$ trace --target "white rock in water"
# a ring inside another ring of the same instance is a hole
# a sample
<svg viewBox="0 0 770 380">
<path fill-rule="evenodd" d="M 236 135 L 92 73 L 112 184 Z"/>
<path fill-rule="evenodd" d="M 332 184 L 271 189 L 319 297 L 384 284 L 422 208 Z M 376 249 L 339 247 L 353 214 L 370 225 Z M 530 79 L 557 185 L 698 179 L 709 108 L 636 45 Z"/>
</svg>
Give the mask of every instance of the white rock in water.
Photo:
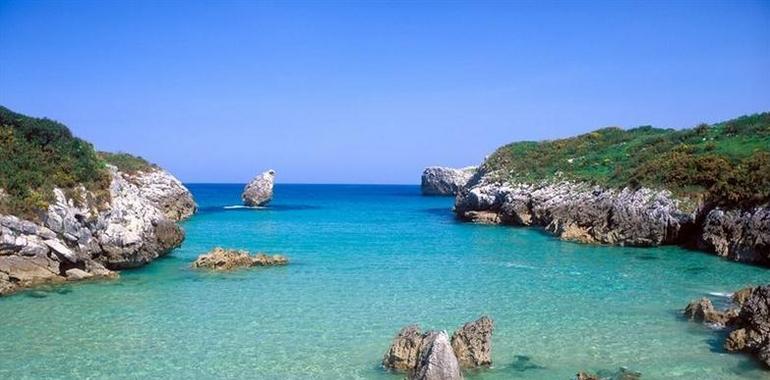
<svg viewBox="0 0 770 380">
<path fill-rule="evenodd" d="M 462 187 L 466 185 L 471 178 L 477 171 L 477 167 L 472 167 L 460 168 L 460 169 L 444 167 L 428 167 L 423 171 L 421 179 L 421 188 L 424 195 L 456 195 Z"/>
<path fill-rule="evenodd" d="M 276 174 L 274 170 L 271 169 L 257 176 L 253 179 L 245 186 L 242 198 L 244 205 L 249 206 L 263 206 L 271 201 L 273 194 L 274 179 Z"/>
</svg>

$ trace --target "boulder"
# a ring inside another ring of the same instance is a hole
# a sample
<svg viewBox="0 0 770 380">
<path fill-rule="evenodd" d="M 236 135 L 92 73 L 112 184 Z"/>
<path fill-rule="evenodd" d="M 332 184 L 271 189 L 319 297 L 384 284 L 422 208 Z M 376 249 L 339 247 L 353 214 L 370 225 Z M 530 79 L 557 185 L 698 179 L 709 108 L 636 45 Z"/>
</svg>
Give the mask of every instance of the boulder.
<svg viewBox="0 0 770 380">
<path fill-rule="evenodd" d="M 383 367 L 392 370 L 406 372 L 412 371 L 416 368 L 420 350 L 424 337 L 420 330 L 419 326 L 415 325 L 410 325 L 401 329 L 393 340 L 390 347 L 384 356 L 382 363 Z"/>
<path fill-rule="evenodd" d="M 448 336 L 445 331 L 432 331 L 427 334 L 423 340 L 420 351 L 420 356 L 414 374 L 411 378 L 415 380 L 457 380 L 463 378 L 458 361 L 454 353 Z"/>
<path fill-rule="evenodd" d="M 191 265 L 195 268 L 201 268 L 219 271 L 225 271 L 242 268 L 257 266 L 267 266 L 284 265 L 288 264 L 288 259 L 283 256 L 277 255 L 269 256 L 262 254 L 251 255 L 246 251 L 224 249 L 218 247 L 207 253 L 200 255 Z"/>
<path fill-rule="evenodd" d="M 704 297 L 698 300 L 691 301 L 686 307 L 683 313 L 685 317 L 691 320 L 718 325 L 723 325 L 727 323 L 731 313 L 716 310 L 713 305 L 710 299 Z"/>
<path fill-rule="evenodd" d="M 273 195 L 274 180 L 276 172 L 271 169 L 262 173 L 254 178 L 245 186 L 242 196 L 243 203 L 247 206 L 262 206 L 270 202 Z"/>
<path fill-rule="evenodd" d="M 491 340 L 494 322 L 488 316 L 483 316 L 476 321 L 467 323 L 453 333 L 451 340 L 452 347 L 461 367 L 466 368 L 474 368 L 482 366 L 488 366 L 492 364 L 491 355 Z"/>
<path fill-rule="evenodd" d="M 601 374 L 597 374 L 589 372 L 583 371 L 578 372 L 575 378 L 577 380 L 637 380 L 641 379 L 641 372 L 632 371 L 624 367 L 620 367 L 617 371 L 613 373 L 610 371 L 601 372 Z"/>
<path fill-rule="evenodd" d="M 753 354 L 770 369 L 770 284 L 766 285 L 757 287 L 746 300 L 741 307 L 736 323 L 736 329 L 730 333 L 725 343 L 725 349 L 732 351 L 743 351 Z"/>
<path fill-rule="evenodd" d="M 445 167 L 429 167 L 424 170 L 421 177 L 421 190 L 424 195 L 455 195 L 471 178 L 476 173 L 477 167 L 472 166 L 458 169 Z"/>
</svg>

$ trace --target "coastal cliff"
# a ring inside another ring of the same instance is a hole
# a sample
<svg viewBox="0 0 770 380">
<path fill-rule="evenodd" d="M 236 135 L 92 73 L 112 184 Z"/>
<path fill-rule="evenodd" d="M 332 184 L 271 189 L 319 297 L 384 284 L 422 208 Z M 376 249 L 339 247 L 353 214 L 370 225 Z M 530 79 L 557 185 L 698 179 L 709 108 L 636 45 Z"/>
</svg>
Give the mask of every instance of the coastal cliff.
<svg viewBox="0 0 770 380">
<path fill-rule="evenodd" d="M 501 148 L 486 160 L 476 175 L 457 193 L 454 210 L 459 219 L 482 223 L 540 227 L 562 239 L 587 243 L 638 246 L 653 246 L 675 244 L 701 249 L 735 261 L 770 266 L 770 114 L 760 114 L 719 124 L 678 131 L 652 129 L 648 127 L 627 131 L 611 128 L 570 139 L 533 143 L 515 143 Z"/>
<path fill-rule="evenodd" d="M 421 191 L 423 195 L 456 195 L 461 188 L 470 180 L 476 171 L 477 167 L 454 168 L 433 166 L 425 168 L 421 176 Z"/>
<path fill-rule="evenodd" d="M 179 246 L 184 238 L 184 231 L 175 223 L 195 213 L 196 209 L 191 193 L 171 174 L 139 158 L 124 154 L 97 154 L 89 144 L 72 136 L 64 126 L 49 120 L 31 118 L 0 108 L 1 123 L 4 140 L 0 140 L 0 156 L 3 160 L 0 197 L 0 295 L 9 294 L 24 288 L 50 283 L 117 276 L 116 270 L 141 266 Z M 27 156 L 25 160 L 14 160 L 18 155 Z M 39 155 L 38 150 L 46 152 L 45 156 Z M 43 135 L 54 136 L 39 139 Z"/>
</svg>

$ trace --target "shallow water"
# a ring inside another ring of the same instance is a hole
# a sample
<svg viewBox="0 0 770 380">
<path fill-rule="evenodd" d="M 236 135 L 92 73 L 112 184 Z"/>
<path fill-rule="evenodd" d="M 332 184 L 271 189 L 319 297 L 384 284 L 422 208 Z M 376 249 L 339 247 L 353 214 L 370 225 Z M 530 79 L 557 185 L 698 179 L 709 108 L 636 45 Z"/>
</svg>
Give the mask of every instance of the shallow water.
<svg viewBox="0 0 770 380">
<path fill-rule="evenodd" d="M 409 323 L 450 330 L 485 313 L 495 318 L 492 369 L 468 375 L 472 379 L 570 379 L 579 369 L 612 371 L 623 365 L 643 373 L 643 379 L 758 379 L 767 377 L 750 357 L 724 353 L 713 330 L 678 318 L 679 310 L 692 298 L 770 281 L 770 270 L 728 262 L 709 255 L 673 247 L 650 249 L 588 246 L 558 241 L 534 229 L 471 225 L 455 222 L 450 211 L 452 198 L 421 197 L 416 186 L 277 185 L 275 202 L 265 209 L 225 209 L 239 203 L 241 185 L 190 185 L 202 211 L 184 224 L 188 236 L 183 246 L 167 257 L 138 270 L 123 271 L 120 280 L 70 285 L 0 299 L 0 379 L 48 378 L 153 378 L 176 379 L 205 378 L 324 378 L 401 379 L 382 370 L 378 364 L 397 329 Z M 194 257 L 216 245 L 285 254 L 293 260 L 290 266 L 214 274 L 190 270 Z"/>
</svg>

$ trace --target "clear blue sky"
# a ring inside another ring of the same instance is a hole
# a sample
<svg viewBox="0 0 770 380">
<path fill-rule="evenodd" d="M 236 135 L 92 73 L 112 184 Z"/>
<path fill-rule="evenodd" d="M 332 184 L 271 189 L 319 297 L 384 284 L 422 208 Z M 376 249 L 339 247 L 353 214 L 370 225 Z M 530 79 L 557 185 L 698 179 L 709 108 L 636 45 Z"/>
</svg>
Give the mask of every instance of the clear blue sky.
<svg viewBox="0 0 770 380">
<path fill-rule="evenodd" d="M 499 145 L 517 140 L 565 137 L 609 125 L 629 127 L 646 124 L 677 129 L 770 109 L 770 1 L 525 3 L 513 2 L 351 2 L 331 1 L 285 2 L 228 1 L 206 2 L 60 2 L 0 0 L 0 103 L 18 112 L 57 119 L 101 150 L 131 152 L 157 162 L 188 182 L 244 182 L 262 169 L 276 168 L 279 182 L 339 183 L 417 183 L 422 167 L 437 164 L 456 166 L 476 164 Z"/>
</svg>

